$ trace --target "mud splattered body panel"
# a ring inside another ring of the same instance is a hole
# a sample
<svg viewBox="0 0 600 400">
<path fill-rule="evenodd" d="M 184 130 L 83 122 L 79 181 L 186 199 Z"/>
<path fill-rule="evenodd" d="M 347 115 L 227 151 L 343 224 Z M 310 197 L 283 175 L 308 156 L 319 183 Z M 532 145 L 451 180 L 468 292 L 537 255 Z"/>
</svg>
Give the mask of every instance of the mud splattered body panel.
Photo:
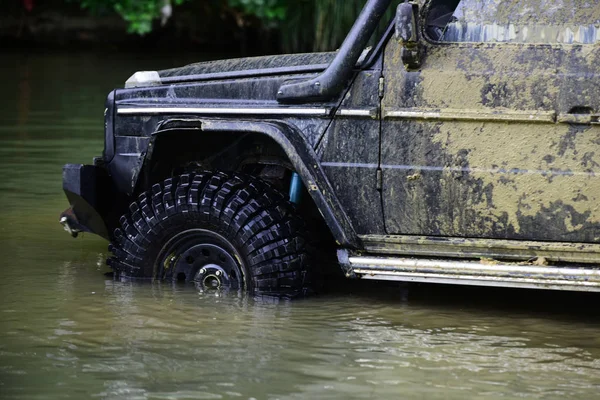
<svg viewBox="0 0 600 400">
<path fill-rule="evenodd" d="M 596 114 L 600 109 L 600 52 L 595 45 L 565 45 L 498 43 L 466 43 L 456 44 L 426 43 L 421 71 L 407 72 L 400 62 L 400 44 L 391 39 L 386 50 L 384 65 L 386 88 L 382 108 L 383 117 L 382 132 L 383 201 L 387 231 L 394 234 L 581 242 L 600 242 L 600 126 L 594 124 Z"/>
<path fill-rule="evenodd" d="M 341 104 L 334 119 L 318 149 L 322 165 L 335 192 L 358 233 L 385 234 L 382 213 L 380 193 L 377 189 L 377 172 L 379 165 L 379 144 L 380 120 L 378 114 L 380 99 L 378 93 L 378 83 L 381 76 L 380 62 L 374 68 L 360 72 Z"/>
</svg>

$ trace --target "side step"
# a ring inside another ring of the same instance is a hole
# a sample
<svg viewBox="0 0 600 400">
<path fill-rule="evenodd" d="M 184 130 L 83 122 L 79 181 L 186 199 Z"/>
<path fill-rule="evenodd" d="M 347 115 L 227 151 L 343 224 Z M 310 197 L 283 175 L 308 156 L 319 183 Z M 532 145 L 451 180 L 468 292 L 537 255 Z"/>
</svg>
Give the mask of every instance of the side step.
<svg viewBox="0 0 600 400">
<path fill-rule="evenodd" d="M 591 266 L 579 267 L 563 267 L 541 266 L 526 264 L 477 261 L 453 260 L 447 259 L 443 260 L 410 258 L 396 258 L 369 256 L 352 256 L 345 250 L 339 250 L 338 255 L 340 263 L 344 267 L 348 278 L 353 276 L 364 279 L 468 285 L 575 291 L 600 292 L 600 269 Z"/>
</svg>

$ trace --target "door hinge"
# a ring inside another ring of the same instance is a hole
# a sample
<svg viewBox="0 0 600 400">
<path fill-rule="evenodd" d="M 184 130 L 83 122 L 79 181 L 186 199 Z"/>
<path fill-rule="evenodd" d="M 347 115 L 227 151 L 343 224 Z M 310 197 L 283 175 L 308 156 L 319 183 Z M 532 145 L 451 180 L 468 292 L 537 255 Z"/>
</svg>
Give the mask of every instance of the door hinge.
<svg viewBox="0 0 600 400">
<path fill-rule="evenodd" d="M 382 171 L 379 167 L 376 172 L 376 190 L 381 191 L 382 189 L 382 180 L 383 182 L 382 175 Z"/>
<path fill-rule="evenodd" d="M 382 99 L 384 97 L 385 81 L 385 80 L 383 76 L 379 78 L 378 93 L 380 99 Z"/>
</svg>

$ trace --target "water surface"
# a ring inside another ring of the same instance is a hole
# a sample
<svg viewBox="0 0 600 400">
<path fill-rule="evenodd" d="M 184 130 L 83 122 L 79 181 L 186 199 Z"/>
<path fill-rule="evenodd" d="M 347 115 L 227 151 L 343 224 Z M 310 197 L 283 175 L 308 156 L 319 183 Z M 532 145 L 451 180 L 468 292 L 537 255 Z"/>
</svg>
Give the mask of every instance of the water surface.
<svg viewBox="0 0 600 400">
<path fill-rule="evenodd" d="M 2 255 L 0 287 L 0 399 L 198 399 L 413 398 L 417 399 L 600 398 L 600 304 L 598 296 L 504 290 L 443 288 L 438 286 L 346 285 L 319 297 L 293 302 L 251 298 L 238 294 L 203 293 L 191 285 L 152 284 L 115 281 L 105 275 L 106 242 L 91 235 L 72 240 L 57 223 L 58 214 L 68 206 L 61 190 L 61 168 L 64 163 L 90 163 L 93 156 L 101 154 L 103 143 L 102 118 L 104 98 L 114 86 L 121 85 L 134 70 L 167 68 L 203 57 L 195 54 L 150 57 L 127 54 L 84 54 L 0 53 L 0 177 L 0 251 Z"/>
</svg>

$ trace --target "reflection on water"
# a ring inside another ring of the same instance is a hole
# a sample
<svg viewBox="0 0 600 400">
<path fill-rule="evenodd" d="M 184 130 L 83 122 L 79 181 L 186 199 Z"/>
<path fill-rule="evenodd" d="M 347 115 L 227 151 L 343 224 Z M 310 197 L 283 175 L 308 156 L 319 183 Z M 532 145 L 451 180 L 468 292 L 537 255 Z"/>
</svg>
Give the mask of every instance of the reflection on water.
<svg viewBox="0 0 600 400">
<path fill-rule="evenodd" d="M 75 241 L 62 232 L 56 217 L 67 206 L 61 191 L 61 165 L 66 162 L 88 162 L 102 151 L 102 116 L 104 97 L 112 87 L 124 81 L 133 70 L 173 65 L 172 59 L 142 60 L 130 55 L 38 55 L 2 54 L 0 83 L 5 90 L 0 109 L 0 250 L 3 256 L 0 289 L 0 399 L 172 399 L 265 398 L 274 399 L 315 398 L 566 398 L 597 399 L 600 387 L 600 322 L 597 296 L 535 293 L 505 290 L 445 289 L 437 287 L 349 286 L 320 297 L 290 303 L 241 295 L 199 292 L 194 286 L 119 282 L 105 276 L 106 243 L 90 235 Z"/>
</svg>

